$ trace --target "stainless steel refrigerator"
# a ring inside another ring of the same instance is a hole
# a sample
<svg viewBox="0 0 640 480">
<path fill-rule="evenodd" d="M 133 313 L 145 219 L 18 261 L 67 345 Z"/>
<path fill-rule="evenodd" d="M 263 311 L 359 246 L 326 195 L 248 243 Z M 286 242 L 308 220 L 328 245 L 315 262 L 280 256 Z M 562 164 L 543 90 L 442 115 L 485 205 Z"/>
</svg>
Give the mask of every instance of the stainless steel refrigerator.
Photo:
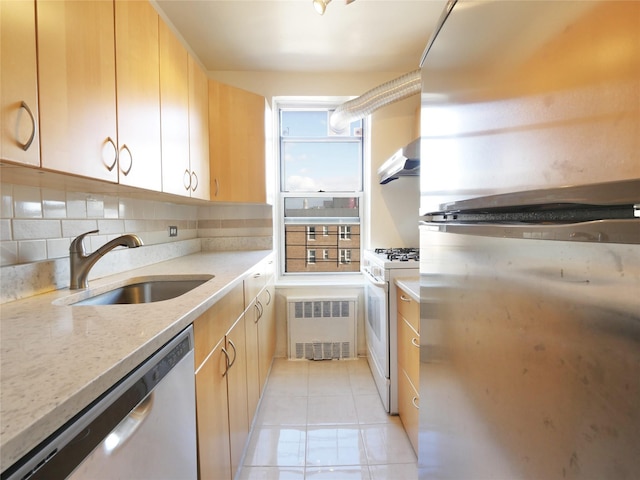
<svg viewBox="0 0 640 480">
<path fill-rule="evenodd" d="M 640 479 L 640 1 L 465 1 L 449 2 L 422 58 L 420 276 L 421 292 L 419 416 L 419 474 L 421 479 Z"/>
</svg>

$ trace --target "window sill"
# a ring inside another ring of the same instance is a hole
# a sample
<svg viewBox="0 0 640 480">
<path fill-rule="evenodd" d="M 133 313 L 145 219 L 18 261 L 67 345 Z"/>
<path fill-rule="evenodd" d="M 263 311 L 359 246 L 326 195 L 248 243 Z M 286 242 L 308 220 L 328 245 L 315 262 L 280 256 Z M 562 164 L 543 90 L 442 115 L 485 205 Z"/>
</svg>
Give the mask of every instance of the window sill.
<svg viewBox="0 0 640 480">
<path fill-rule="evenodd" d="M 309 274 L 299 275 L 281 276 L 276 279 L 276 287 L 281 287 L 285 288 L 290 287 L 319 286 L 348 286 L 361 287 L 363 284 L 364 278 L 361 273 L 350 275 L 315 275 Z"/>
</svg>

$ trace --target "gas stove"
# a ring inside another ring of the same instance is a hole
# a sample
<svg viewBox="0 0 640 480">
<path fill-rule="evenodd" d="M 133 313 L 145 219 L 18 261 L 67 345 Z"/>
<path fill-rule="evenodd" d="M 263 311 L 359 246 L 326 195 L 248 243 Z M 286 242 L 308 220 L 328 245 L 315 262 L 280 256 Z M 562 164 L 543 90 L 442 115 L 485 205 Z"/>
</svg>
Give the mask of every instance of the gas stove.
<svg viewBox="0 0 640 480">
<path fill-rule="evenodd" d="M 419 261 L 419 248 L 377 248 L 373 250 L 375 254 L 380 255 L 386 256 L 386 259 L 391 262 L 396 261 L 404 262 L 415 261 Z"/>
<path fill-rule="evenodd" d="M 378 280 L 389 280 L 389 272 L 392 270 L 406 270 L 403 274 L 404 277 L 418 272 L 419 268 L 419 248 L 377 248 L 372 250 L 365 250 L 362 267 L 363 271 Z M 410 272 L 407 270 L 415 270 L 415 272 Z"/>
</svg>

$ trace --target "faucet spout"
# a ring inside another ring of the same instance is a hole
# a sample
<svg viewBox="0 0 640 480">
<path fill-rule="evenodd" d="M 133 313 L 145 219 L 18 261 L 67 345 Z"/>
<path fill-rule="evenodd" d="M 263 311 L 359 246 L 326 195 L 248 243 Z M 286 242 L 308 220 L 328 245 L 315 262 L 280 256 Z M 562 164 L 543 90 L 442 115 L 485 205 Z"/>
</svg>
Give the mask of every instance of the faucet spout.
<svg viewBox="0 0 640 480">
<path fill-rule="evenodd" d="M 144 245 L 142 241 L 136 234 L 126 234 L 116 238 L 104 244 L 91 254 L 87 254 L 83 242 L 85 236 L 89 234 L 98 233 L 98 229 L 81 234 L 72 241 L 69 249 L 70 255 L 70 290 L 88 288 L 88 276 L 91 269 L 96 262 L 103 256 L 110 251 L 119 246 L 123 246 L 131 248 L 135 248 Z"/>
</svg>

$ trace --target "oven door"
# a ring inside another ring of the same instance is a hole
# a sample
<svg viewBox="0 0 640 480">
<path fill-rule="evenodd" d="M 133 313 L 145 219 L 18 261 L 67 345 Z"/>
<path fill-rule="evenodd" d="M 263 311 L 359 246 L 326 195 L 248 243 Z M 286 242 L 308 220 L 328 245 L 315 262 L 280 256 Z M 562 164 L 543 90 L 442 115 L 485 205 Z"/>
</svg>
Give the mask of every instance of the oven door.
<svg viewBox="0 0 640 480">
<path fill-rule="evenodd" d="M 385 410 L 389 413 L 390 403 L 389 327 L 388 320 L 388 295 L 389 287 L 388 282 L 377 280 L 365 271 L 365 335 L 367 347 L 367 359 Z"/>
</svg>

